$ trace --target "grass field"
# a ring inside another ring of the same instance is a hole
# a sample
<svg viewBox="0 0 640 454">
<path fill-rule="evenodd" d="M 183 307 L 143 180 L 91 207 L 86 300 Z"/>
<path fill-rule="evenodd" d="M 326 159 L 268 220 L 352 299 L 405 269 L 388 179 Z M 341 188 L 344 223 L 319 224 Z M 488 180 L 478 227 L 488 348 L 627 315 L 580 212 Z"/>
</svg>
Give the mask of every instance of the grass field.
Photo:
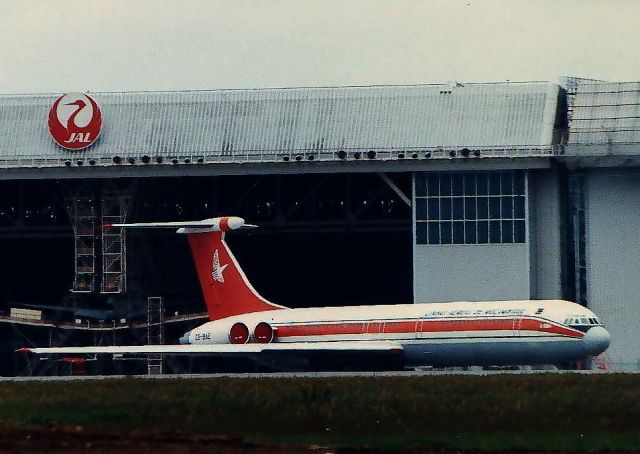
<svg viewBox="0 0 640 454">
<path fill-rule="evenodd" d="M 561 450 L 605 450 L 640 449 L 640 375 L 533 374 L 523 375 L 461 376 L 455 375 L 393 378 L 261 379 L 117 380 L 58 382 L 0 382 L 0 426 L 14 428 L 44 427 L 51 424 L 77 426 L 98 434 L 121 433 L 180 433 L 237 438 L 248 442 L 358 447 L 401 448 L 420 447 Z"/>
</svg>

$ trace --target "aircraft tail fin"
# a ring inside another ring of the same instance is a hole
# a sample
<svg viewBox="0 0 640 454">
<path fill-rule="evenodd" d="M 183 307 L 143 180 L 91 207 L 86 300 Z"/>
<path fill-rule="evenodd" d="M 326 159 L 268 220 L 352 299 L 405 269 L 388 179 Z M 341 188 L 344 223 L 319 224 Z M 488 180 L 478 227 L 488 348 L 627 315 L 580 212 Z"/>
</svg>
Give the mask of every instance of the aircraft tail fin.
<svg viewBox="0 0 640 454">
<path fill-rule="evenodd" d="M 224 232 L 208 232 L 206 233 L 191 233 L 187 234 L 202 290 L 207 306 L 209 315 L 212 320 L 248 313 L 265 311 L 284 308 L 270 302 L 264 298 L 253 288 L 224 239 Z"/>
<path fill-rule="evenodd" d="M 186 234 L 190 247 L 210 319 L 215 320 L 241 314 L 279 309 L 285 307 L 271 303 L 260 295 L 252 286 L 228 246 L 224 240 L 225 231 L 256 226 L 244 224 L 244 219 L 237 217 L 219 217 L 200 221 L 155 223 L 111 224 L 103 227 L 156 228 L 178 228 L 177 233 Z"/>
</svg>

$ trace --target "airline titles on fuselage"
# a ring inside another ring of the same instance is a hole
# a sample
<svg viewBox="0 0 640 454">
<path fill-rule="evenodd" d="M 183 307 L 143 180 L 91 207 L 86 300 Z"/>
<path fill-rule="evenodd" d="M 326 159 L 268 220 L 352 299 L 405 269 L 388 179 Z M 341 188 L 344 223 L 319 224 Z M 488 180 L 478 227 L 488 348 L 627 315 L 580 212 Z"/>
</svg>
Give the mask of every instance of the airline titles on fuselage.
<svg viewBox="0 0 640 454">
<path fill-rule="evenodd" d="M 442 317 L 446 318 L 449 317 L 471 317 L 491 315 L 500 316 L 504 316 L 523 315 L 526 313 L 524 309 L 478 309 L 476 310 L 463 310 L 441 311 L 431 311 L 424 314 L 424 317 L 428 318 L 431 317 L 435 318 Z"/>
</svg>

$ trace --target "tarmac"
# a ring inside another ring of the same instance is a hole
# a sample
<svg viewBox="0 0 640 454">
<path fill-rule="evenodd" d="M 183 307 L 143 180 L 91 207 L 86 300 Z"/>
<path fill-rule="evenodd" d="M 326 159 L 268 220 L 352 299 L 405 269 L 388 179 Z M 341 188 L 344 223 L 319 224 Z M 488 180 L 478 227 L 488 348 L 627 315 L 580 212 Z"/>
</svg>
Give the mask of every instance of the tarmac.
<svg viewBox="0 0 640 454">
<path fill-rule="evenodd" d="M 224 373 L 202 374 L 173 374 L 151 375 L 97 375 L 75 376 L 34 376 L 0 377 L 0 382 L 52 381 L 83 381 L 115 379 L 167 380 L 212 379 L 230 378 L 243 379 L 270 379 L 309 378 L 316 379 L 350 377 L 413 377 L 451 375 L 485 376 L 494 375 L 521 375 L 544 374 L 566 374 L 597 375 L 617 373 L 622 372 L 596 370 L 564 370 L 536 369 L 532 370 L 433 370 L 356 372 L 284 372 L 262 373 Z M 623 372 L 629 374 L 638 374 L 640 371 Z"/>
</svg>

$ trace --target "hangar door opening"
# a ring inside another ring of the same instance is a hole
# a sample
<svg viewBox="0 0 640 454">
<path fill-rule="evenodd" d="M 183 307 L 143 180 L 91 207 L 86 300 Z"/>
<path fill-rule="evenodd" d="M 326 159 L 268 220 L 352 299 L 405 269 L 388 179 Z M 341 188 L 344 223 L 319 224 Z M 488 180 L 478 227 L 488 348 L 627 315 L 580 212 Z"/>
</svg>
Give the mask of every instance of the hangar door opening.
<svg viewBox="0 0 640 454">
<path fill-rule="evenodd" d="M 376 174 L 329 174 L 319 175 L 242 176 L 210 178 L 179 178 L 148 180 L 134 198 L 130 221 L 147 221 L 160 219 L 183 220 L 222 215 L 237 215 L 260 227 L 254 230 L 228 233 L 227 241 L 253 286 L 265 297 L 279 304 L 292 307 L 410 303 L 412 299 L 412 254 L 411 209 L 382 177 Z M 162 232 L 131 232 L 128 237 L 128 284 L 131 299 L 136 294 L 161 294 L 181 312 L 203 310 L 199 287 L 187 243 L 183 237 Z M 410 195 L 411 174 L 386 175 L 400 191 Z"/>
</svg>

